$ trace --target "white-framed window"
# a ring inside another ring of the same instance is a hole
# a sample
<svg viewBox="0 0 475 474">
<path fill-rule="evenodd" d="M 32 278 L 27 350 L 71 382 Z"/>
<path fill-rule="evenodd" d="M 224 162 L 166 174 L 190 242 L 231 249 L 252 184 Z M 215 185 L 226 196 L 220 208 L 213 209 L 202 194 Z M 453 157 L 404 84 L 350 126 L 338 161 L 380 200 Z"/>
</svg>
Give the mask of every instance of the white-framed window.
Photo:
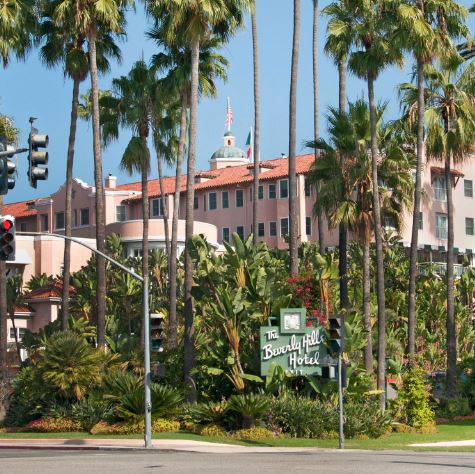
<svg viewBox="0 0 475 474">
<path fill-rule="evenodd" d="M 445 177 L 441 176 L 436 176 L 433 180 L 433 184 L 435 196 L 435 200 L 440 201 L 446 201 L 447 199 L 447 190 Z"/>
<path fill-rule="evenodd" d="M 464 196 L 472 198 L 473 196 L 473 182 L 474 181 L 465 179 L 464 182 Z"/>
<path fill-rule="evenodd" d="M 60 229 L 64 229 L 65 225 L 64 214 L 64 212 L 57 212 L 55 215 L 55 228 L 56 230 Z"/>
<path fill-rule="evenodd" d="M 227 227 L 223 227 L 222 230 L 222 241 L 224 241 L 229 242 L 230 238 L 230 229 Z"/>
<path fill-rule="evenodd" d="M 20 223 L 20 232 L 26 232 L 27 230 L 27 224 L 25 223 Z"/>
<path fill-rule="evenodd" d="M 264 237 L 265 235 L 265 224 L 263 223 L 258 223 L 258 237 Z"/>
<path fill-rule="evenodd" d="M 446 214 L 441 214 L 437 213 L 436 216 L 436 238 L 441 239 L 447 239 L 447 225 L 448 223 Z"/>
<path fill-rule="evenodd" d="M 10 328 L 9 333 L 10 339 L 15 339 L 15 329 L 16 329 L 17 333 L 16 331 L 19 340 L 22 340 L 25 334 L 26 328 L 14 328 Z"/>
<path fill-rule="evenodd" d="M 208 194 L 209 204 L 209 210 L 213 210 L 217 209 L 217 196 L 216 192 L 211 192 Z"/>
<path fill-rule="evenodd" d="M 84 208 L 80 210 L 80 226 L 88 226 L 89 224 L 89 208 Z"/>
<path fill-rule="evenodd" d="M 279 181 L 279 195 L 281 199 L 285 199 L 289 197 L 289 184 L 288 179 L 283 179 Z"/>
<path fill-rule="evenodd" d="M 229 208 L 229 195 L 228 191 L 222 191 L 221 195 L 222 201 L 222 208 L 225 209 Z"/>
<path fill-rule="evenodd" d="M 474 218 L 465 218 L 465 223 L 466 235 L 474 236 Z"/>
<path fill-rule="evenodd" d="M 423 213 L 421 212 L 419 212 L 418 229 L 419 230 L 423 230 Z"/>
<path fill-rule="evenodd" d="M 236 207 L 243 207 L 244 199 L 244 194 L 242 189 L 237 189 L 236 192 L 235 196 L 236 198 Z"/>
<path fill-rule="evenodd" d="M 277 223 L 274 221 L 269 223 L 269 235 L 272 236 L 276 236 L 277 234 Z"/>
<path fill-rule="evenodd" d="M 264 198 L 264 187 L 263 185 L 259 185 L 258 190 L 258 198 L 259 200 L 263 200 Z"/>
<path fill-rule="evenodd" d="M 237 226 L 236 228 L 236 232 L 243 241 L 244 239 L 244 226 Z"/>
<path fill-rule="evenodd" d="M 164 213 L 163 202 L 161 197 L 157 198 L 155 198 L 151 200 L 151 207 L 150 209 L 152 218 L 153 217 L 159 217 L 163 216 Z"/>
<path fill-rule="evenodd" d="M 307 236 L 311 236 L 312 234 L 312 221 L 311 217 L 306 216 L 306 234 Z"/>
<path fill-rule="evenodd" d="M 288 217 L 284 218 L 281 218 L 280 221 L 280 236 L 283 237 L 289 234 L 289 221 Z"/>
<path fill-rule="evenodd" d="M 199 207 L 199 200 L 197 196 L 194 196 L 194 210 L 198 209 Z"/>
<path fill-rule="evenodd" d="M 268 199 L 276 199 L 276 184 L 269 184 L 268 189 Z"/>
<path fill-rule="evenodd" d="M 126 219 L 126 206 L 124 205 L 117 205 L 116 208 L 116 221 L 119 222 L 124 222 Z"/>
</svg>

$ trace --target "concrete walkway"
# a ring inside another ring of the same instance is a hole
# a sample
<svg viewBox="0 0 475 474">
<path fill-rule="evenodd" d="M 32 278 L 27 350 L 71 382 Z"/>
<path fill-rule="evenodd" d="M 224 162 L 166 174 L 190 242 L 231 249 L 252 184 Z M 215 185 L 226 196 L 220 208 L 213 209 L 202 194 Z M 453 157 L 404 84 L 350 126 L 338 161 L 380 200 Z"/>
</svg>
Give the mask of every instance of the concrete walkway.
<svg viewBox="0 0 475 474">
<path fill-rule="evenodd" d="M 0 449 L 47 449 L 70 450 L 140 450 L 145 449 L 143 440 L 137 439 L 23 439 L 0 439 Z M 331 449 L 313 448 L 274 447 L 250 446 L 216 443 L 188 440 L 171 440 L 159 439 L 152 441 L 152 449 L 166 451 L 181 451 L 205 453 L 237 454 L 238 453 L 266 453 L 271 452 L 290 453 L 303 452 L 332 451 Z"/>
<path fill-rule="evenodd" d="M 421 443 L 411 444 L 408 446 L 415 447 L 469 447 L 474 446 L 475 448 L 475 440 L 462 440 L 460 441 L 439 442 L 427 443 Z"/>
</svg>

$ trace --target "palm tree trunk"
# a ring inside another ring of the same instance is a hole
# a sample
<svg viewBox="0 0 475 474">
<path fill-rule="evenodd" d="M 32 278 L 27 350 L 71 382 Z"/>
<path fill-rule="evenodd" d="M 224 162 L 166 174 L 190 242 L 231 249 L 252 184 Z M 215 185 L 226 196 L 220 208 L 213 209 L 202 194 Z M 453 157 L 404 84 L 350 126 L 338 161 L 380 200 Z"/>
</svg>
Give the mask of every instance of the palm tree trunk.
<svg viewBox="0 0 475 474">
<path fill-rule="evenodd" d="M 144 148 L 146 151 L 146 155 L 143 160 L 141 174 L 142 200 L 143 224 L 142 247 L 142 275 L 144 276 L 148 275 L 149 269 L 149 206 L 148 183 L 148 174 L 150 163 L 150 155 L 147 144 L 147 137 L 140 137 L 144 142 Z M 142 326 L 142 344 L 144 344 L 145 332 Z M 145 316 L 149 318 L 149 315 Z"/>
<path fill-rule="evenodd" d="M 379 194 L 378 169 L 378 157 L 376 105 L 374 93 L 374 77 L 370 72 L 368 75 L 368 91 L 371 127 L 371 144 L 372 166 L 373 194 L 373 215 L 376 246 L 377 272 L 377 292 L 378 314 L 378 362 L 377 385 L 378 390 L 382 390 L 381 401 L 381 409 L 385 411 L 385 367 L 386 345 L 385 335 L 386 333 L 385 308 L 384 264 L 384 259 L 382 239 L 381 212 Z"/>
<path fill-rule="evenodd" d="M 176 167 L 176 175 L 174 201 L 172 221 L 172 233 L 170 255 L 170 271 L 169 278 L 170 300 L 168 347 L 174 348 L 178 345 L 177 302 L 177 243 L 178 225 L 180 201 L 181 187 L 181 181 L 182 167 L 185 148 L 186 134 L 187 108 L 187 94 L 184 90 L 181 95 L 181 108 L 180 131 Z"/>
<path fill-rule="evenodd" d="M 364 349 L 365 368 L 369 373 L 373 373 L 373 356 L 372 339 L 371 316 L 371 306 L 370 287 L 371 283 L 370 276 L 370 234 L 365 229 L 365 234 L 363 238 L 363 275 L 362 273 L 363 281 L 363 304 L 364 326 L 366 334 L 367 343 Z"/>
<path fill-rule="evenodd" d="M 348 265 L 347 260 L 347 227 L 345 223 L 340 223 L 339 228 L 339 272 L 340 294 L 340 304 L 341 308 L 348 308 L 350 305 L 348 294 L 348 288 L 347 269 Z M 346 110 L 346 82 L 347 68 L 346 57 L 341 59 L 338 61 L 339 83 L 339 109 L 341 113 Z"/>
<path fill-rule="evenodd" d="M 96 26 L 92 25 L 90 29 L 88 37 L 89 47 L 89 58 L 92 94 L 92 112 L 93 134 L 94 171 L 96 194 L 95 210 L 96 218 L 96 249 L 105 254 L 105 226 L 104 203 L 104 192 L 102 168 L 102 157 L 99 112 L 98 81 L 96 46 Z M 97 270 L 96 288 L 97 314 L 97 341 L 99 347 L 105 347 L 105 324 L 106 302 L 106 263 L 104 258 L 97 256 L 96 262 Z"/>
<path fill-rule="evenodd" d="M 298 219 L 297 186 L 296 163 L 296 119 L 297 97 L 298 61 L 299 50 L 300 16 L 300 0 L 294 0 L 293 46 L 292 53 L 289 112 L 289 153 L 288 162 L 289 184 L 289 238 L 290 270 L 291 274 L 298 274 Z"/>
<path fill-rule="evenodd" d="M 197 396 L 196 385 L 192 371 L 195 366 L 194 325 L 194 314 L 193 301 L 191 293 L 193 282 L 193 265 L 190 254 L 188 250 L 193 234 L 194 210 L 194 182 L 196 155 L 197 120 L 198 104 L 198 75 L 200 47 L 199 40 L 196 39 L 191 42 L 191 87 L 189 141 L 187 172 L 186 213 L 185 237 L 186 241 L 185 246 L 185 301 L 184 316 L 185 322 L 184 359 L 184 379 L 187 392 L 187 402 L 196 402 Z"/>
<path fill-rule="evenodd" d="M 313 87 L 314 109 L 314 136 L 315 142 L 319 137 L 319 104 L 318 81 L 318 5 L 319 7 L 318 0 L 313 0 L 313 30 L 312 45 L 313 67 Z M 322 213 L 321 215 L 320 211 L 317 215 L 317 226 L 319 249 L 321 254 L 325 254 L 325 250 Z M 317 202 L 319 198 L 319 192 L 320 186 L 317 181 L 315 188 L 315 198 Z M 315 150 L 315 160 L 317 160 L 319 154 L 317 150 Z"/>
<path fill-rule="evenodd" d="M 78 113 L 78 104 L 80 81 L 76 76 L 73 80 L 73 90 L 71 110 L 71 116 L 67 157 L 65 201 L 65 237 L 71 237 L 72 217 L 72 191 L 73 169 L 75 146 L 75 141 Z M 68 330 L 69 310 L 69 290 L 70 276 L 71 254 L 71 242 L 65 239 L 64 244 L 63 277 L 61 329 L 64 331 Z"/>
<path fill-rule="evenodd" d="M 447 333 L 447 369 L 446 390 L 448 398 L 455 398 L 457 391 L 456 368 L 457 348 L 454 300 L 454 250 L 453 252 L 454 240 L 453 207 L 453 199 L 452 182 L 450 170 L 452 160 L 450 154 L 446 157 L 445 166 L 445 174 L 447 193 L 447 218 L 448 224 L 447 247 L 447 319 L 446 323 Z"/>
<path fill-rule="evenodd" d="M 416 178 L 414 194 L 414 203 L 412 229 L 410 253 L 409 293 L 408 308 L 408 354 L 410 359 L 413 359 L 415 352 L 415 341 L 416 319 L 415 313 L 416 309 L 416 287 L 417 265 L 418 243 L 419 219 L 421 199 L 421 177 L 424 148 L 424 121 L 425 103 L 424 64 L 420 57 L 417 62 L 418 90 L 418 97 L 417 101 L 418 111 L 416 171 Z"/>
<path fill-rule="evenodd" d="M 161 154 L 157 150 L 157 163 L 159 179 L 160 190 L 163 210 L 163 218 L 165 238 L 165 242 L 166 246 L 167 256 L 170 256 L 170 238 L 168 220 L 168 215 L 167 196 L 165 195 L 164 188 L 165 190 L 162 162 L 162 158 Z M 168 270 L 169 266 L 170 262 L 168 262 Z"/>
<path fill-rule="evenodd" d="M 256 244 L 258 240 L 258 205 L 259 197 L 258 195 L 259 187 L 260 135 L 260 99 L 259 76 L 258 36 L 257 31 L 257 21 L 256 12 L 257 6 L 254 6 L 251 15 L 252 33 L 253 55 L 254 90 L 254 139 L 253 143 L 254 167 L 253 192 L 254 199 L 253 202 L 253 243 Z"/>
<path fill-rule="evenodd" d="M 0 376 L 3 378 L 7 376 L 7 301 L 7 289 L 6 266 L 5 261 L 0 261 Z M 0 194 L 0 216 L 3 212 L 3 196 Z"/>
</svg>

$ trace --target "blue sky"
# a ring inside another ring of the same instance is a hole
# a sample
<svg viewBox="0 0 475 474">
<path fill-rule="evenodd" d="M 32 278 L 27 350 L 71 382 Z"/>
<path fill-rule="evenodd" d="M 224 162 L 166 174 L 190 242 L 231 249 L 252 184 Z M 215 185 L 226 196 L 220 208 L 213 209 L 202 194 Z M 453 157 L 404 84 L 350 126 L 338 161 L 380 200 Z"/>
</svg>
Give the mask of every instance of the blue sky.
<svg viewBox="0 0 475 474">
<path fill-rule="evenodd" d="M 5 196 L 8 203 L 48 195 L 64 183 L 72 87 L 71 81 L 64 78 L 61 69 L 47 70 L 39 60 L 37 51 L 33 51 L 24 63 L 12 62 L 7 69 L 0 70 L 0 111 L 13 117 L 16 125 L 21 131 L 20 146 L 26 146 L 29 128 L 28 116 L 38 117 L 36 125 L 40 132 L 49 134 L 50 140 L 49 152 L 50 156 L 48 181 L 38 183 L 38 190 L 28 186 L 26 154 L 19 155 L 17 186 Z M 261 159 L 271 159 L 288 152 L 288 107 L 290 66 L 292 39 L 292 14 L 293 2 L 289 0 L 258 0 L 258 19 L 261 80 Z M 252 45 L 250 28 L 246 28 L 232 39 L 222 52 L 230 61 L 227 83 L 218 83 L 218 98 L 202 100 L 199 110 L 197 169 L 207 169 L 210 156 L 222 143 L 226 110 L 226 96 L 231 97 L 234 119 L 233 130 L 239 146 L 243 147 L 253 119 Z M 303 0 L 300 44 L 297 151 L 304 152 L 303 142 L 313 136 L 312 37 L 312 0 Z M 128 39 L 121 45 L 123 58 L 122 63 L 113 65 L 111 73 L 100 79 L 100 87 L 107 90 L 113 77 L 127 74 L 133 63 L 144 56 L 147 61 L 156 51 L 156 45 L 145 38 L 144 33 L 148 27 L 141 3 L 135 13 L 130 13 L 128 20 Z M 338 104 L 338 75 L 332 61 L 324 55 L 322 50 L 327 22 L 322 16 L 319 20 L 320 54 L 319 60 L 320 76 L 320 128 L 323 134 L 325 129 L 325 112 L 328 106 Z M 92 132 L 90 124 L 80 121 L 77 135 L 74 176 L 93 184 Z M 393 68 L 386 71 L 376 83 L 377 98 L 390 101 L 386 119 L 395 118 L 399 111 L 395 93 L 397 84 L 410 80 L 410 65 L 404 70 Z M 129 177 L 119 170 L 119 162 L 131 134 L 125 129 L 118 140 L 103 151 L 105 177 L 109 173 L 119 176 L 119 183 L 139 180 L 139 176 Z M 365 83 L 351 76 L 348 82 L 348 95 L 351 100 L 367 95 Z M 471 6 L 475 0 L 462 0 L 462 5 Z M 81 92 L 85 92 L 89 87 L 89 80 L 83 84 Z M 152 177 L 156 176 L 156 163 L 152 161 Z M 320 0 L 321 8 L 328 4 L 330 0 Z M 469 24 L 474 29 L 474 14 Z"/>
</svg>

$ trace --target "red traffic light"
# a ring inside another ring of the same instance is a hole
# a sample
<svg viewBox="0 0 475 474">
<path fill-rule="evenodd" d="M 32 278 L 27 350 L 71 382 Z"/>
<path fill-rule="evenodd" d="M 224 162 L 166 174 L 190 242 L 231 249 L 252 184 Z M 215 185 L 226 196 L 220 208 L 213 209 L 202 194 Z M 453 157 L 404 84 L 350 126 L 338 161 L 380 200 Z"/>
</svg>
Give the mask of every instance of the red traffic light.
<svg viewBox="0 0 475 474">
<path fill-rule="evenodd" d="M 7 232 L 13 227 L 13 223 L 11 220 L 7 219 L 6 219 L 2 221 L 1 226 L 2 230 Z"/>
</svg>

